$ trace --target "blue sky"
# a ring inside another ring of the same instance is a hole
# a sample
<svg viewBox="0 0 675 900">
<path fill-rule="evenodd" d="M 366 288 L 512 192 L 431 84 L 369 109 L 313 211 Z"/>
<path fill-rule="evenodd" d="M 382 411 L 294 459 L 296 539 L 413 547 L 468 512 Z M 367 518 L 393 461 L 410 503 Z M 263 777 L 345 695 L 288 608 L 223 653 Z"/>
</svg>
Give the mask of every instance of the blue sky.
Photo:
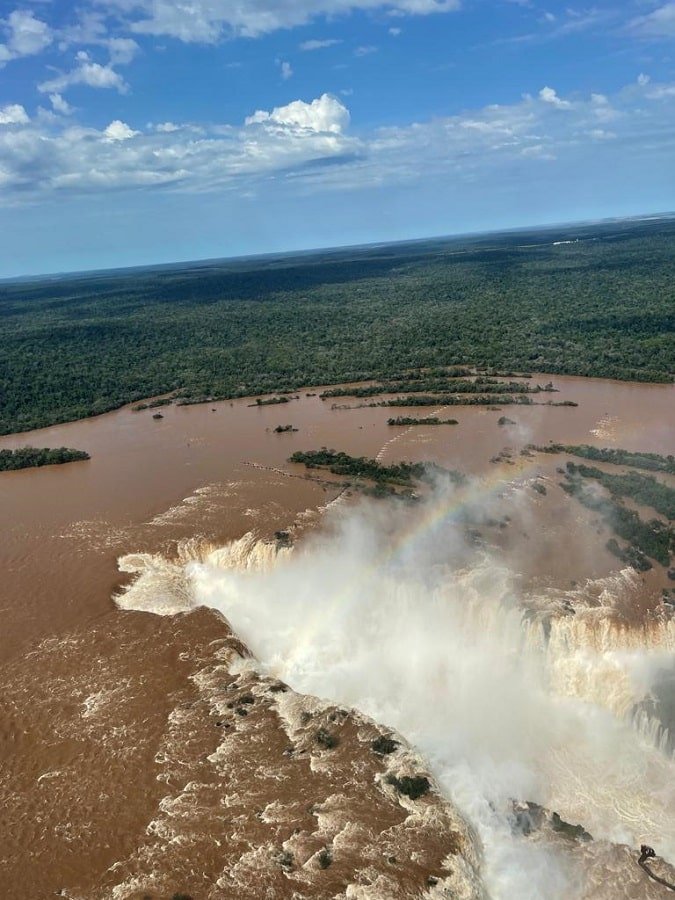
<svg viewBox="0 0 675 900">
<path fill-rule="evenodd" d="M 587 5 L 529 0 L 118 0 L 0 0 L 0 276 L 139 264 L 407 238 L 675 209 L 675 3 L 644 0 Z"/>
</svg>

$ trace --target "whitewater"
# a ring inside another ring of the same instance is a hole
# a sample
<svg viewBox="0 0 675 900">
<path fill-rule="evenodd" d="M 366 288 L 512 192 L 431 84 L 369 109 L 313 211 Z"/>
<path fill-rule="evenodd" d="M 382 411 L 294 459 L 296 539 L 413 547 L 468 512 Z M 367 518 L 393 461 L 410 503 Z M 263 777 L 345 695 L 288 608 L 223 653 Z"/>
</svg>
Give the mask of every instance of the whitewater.
<svg viewBox="0 0 675 900">
<path fill-rule="evenodd" d="M 396 731 L 423 756 L 439 789 L 461 812 L 474 834 L 481 861 L 482 893 L 467 884 L 465 897 L 491 897 L 495 900 L 649 896 L 629 893 L 624 856 L 617 856 L 615 883 L 593 884 L 593 849 L 575 852 L 554 836 L 526 839 L 514 825 L 514 802 L 533 802 L 586 829 L 595 838 L 592 847 L 650 844 L 663 859 L 675 864 L 675 766 L 667 712 L 659 699 L 675 676 L 675 623 L 666 610 L 630 622 L 622 612 L 636 605 L 642 585 L 631 569 L 569 589 L 526 593 L 513 569 L 488 548 L 470 548 L 455 517 L 428 513 L 453 506 L 445 488 L 414 509 L 394 504 L 362 503 L 328 510 L 322 526 L 290 548 L 257 540 L 252 533 L 219 549 L 188 541 L 172 561 L 158 555 L 131 554 L 120 559 L 120 568 L 135 578 L 117 598 L 118 606 L 172 616 L 204 605 L 220 612 L 251 652 L 262 673 L 281 679 L 296 691 L 353 708 Z"/>
</svg>

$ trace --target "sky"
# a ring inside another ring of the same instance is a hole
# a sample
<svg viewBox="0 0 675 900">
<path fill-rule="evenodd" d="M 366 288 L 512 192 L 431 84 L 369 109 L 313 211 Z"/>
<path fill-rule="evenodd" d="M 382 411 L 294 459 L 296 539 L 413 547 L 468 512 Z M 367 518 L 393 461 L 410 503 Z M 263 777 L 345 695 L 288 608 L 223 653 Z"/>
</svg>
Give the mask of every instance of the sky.
<svg viewBox="0 0 675 900">
<path fill-rule="evenodd" d="M 545 0 L 27 0 L 0 0 L 0 276 L 83 270 L 393 240 L 675 210 L 675 2 L 644 0 L 568 4 Z"/>
</svg>

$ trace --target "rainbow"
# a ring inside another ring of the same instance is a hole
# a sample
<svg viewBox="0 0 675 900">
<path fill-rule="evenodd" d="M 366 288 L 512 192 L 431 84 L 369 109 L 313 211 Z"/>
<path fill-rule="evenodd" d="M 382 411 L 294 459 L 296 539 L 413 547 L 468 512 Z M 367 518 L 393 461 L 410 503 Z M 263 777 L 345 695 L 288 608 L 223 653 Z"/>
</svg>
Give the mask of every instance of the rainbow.
<svg viewBox="0 0 675 900">
<path fill-rule="evenodd" d="M 402 558 L 442 525 L 458 520 L 464 512 L 474 505 L 490 499 L 506 486 L 522 481 L 539 466 L 535 457 L 519 457 L 517 464 L 496 464 L 487 476 L 474 477 L 466 484 L 432 498 L 421 507 L 421 515 L 412 517 L 413 521 L 409 528 L 400 530 L 374 558 L 371 564 L 354 577 L 348 578 L 341 589 L 333 594 L 327 605 L 322 607 L 320 615 L 306 623 L 294 649 L 291 659 L 299 657 L 308 644 L 313 643 L 324 616 L 334 610 L 350 595 L 356 584 L 366 582 L 398 558 Z"/>
</svg>

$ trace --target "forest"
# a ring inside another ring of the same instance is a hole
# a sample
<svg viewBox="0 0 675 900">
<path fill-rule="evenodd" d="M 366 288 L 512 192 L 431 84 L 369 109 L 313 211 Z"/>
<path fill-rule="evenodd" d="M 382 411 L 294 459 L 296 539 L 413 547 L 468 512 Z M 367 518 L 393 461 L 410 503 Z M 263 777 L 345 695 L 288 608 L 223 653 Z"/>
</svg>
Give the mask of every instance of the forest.
<svg viewBox="0 0 675 900">
<path fill-rule="evenodd" d="M 572 374 L 651 382 L 671 382 L 675 371 L 675 343 L 672 338 L 675 303 L 675 220 L 631 222 L 427 241 L 300 254 L 0 282 L 0 433 L 11 433 L 94 415 L 128 403 L 168 394 L 181 403 L 296 391 L 302 386 L 335 385 L 365 380 L 400 381 L 411 370 L 421 373 L 452 365 L 456 372 Z M 498 403 L 506 403 L 506 391 L 500 390 Z M 555 247 L 556 240 L 577 241 Z"/>
</svg>

